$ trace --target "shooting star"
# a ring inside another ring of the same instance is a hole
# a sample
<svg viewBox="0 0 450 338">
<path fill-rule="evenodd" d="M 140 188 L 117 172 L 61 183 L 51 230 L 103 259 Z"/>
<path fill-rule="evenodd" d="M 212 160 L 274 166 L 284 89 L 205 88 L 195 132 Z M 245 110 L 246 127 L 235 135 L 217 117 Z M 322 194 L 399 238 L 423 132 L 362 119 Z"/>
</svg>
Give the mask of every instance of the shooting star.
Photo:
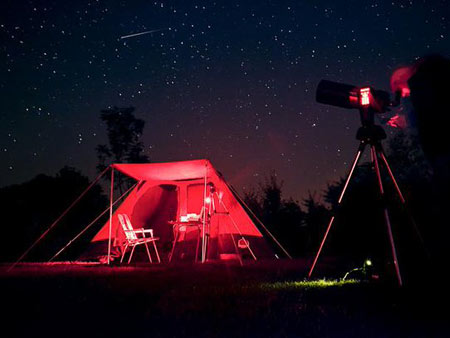
<svg viewBox="0 0 450 338">
<path fill-rule="evenodd" d="M 149 34 L 165 30 L 169 29 L 167 28 L 161 28 L 163 29 L 158 29 L 146 31 L 138 33 L 131 34 L 122 36 L 118 39 L 120 40 L 123 40 L 129 38 L 135 37 L 137 36 Z"/>
</svg>

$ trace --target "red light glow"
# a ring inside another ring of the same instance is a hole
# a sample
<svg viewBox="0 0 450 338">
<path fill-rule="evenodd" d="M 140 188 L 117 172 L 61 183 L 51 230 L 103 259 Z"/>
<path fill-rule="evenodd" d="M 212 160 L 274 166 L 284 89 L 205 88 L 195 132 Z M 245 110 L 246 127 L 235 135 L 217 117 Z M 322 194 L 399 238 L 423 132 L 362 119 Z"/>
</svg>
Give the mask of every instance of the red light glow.
<svg viewBox="0 0 450 338">
<path fill-rule="evenodd" d="M 361 88 L 360 91 L 360 103 L 362 106 L 366 106 L 370 105 L 370 88 L 368 87 L 366 88 Z"/>
<path fill-rule="evenodd" d="M 406 118 L 402 115 L 398 115 L 398 114 L 394 116 L 387 122 L 387 125 L 392 126 L 390 127 L 396 128 L 405 129 L 407 125 Z"/>
<path fill-rule="evenodd" d="M 350 102 L 356 104 L 358 103 L 358 97 L 356 96 L 350 95 L 349 98 Z"/>
<path fill-rule="evenodd" d="M 402 97 L 406 97 L 410 95 L 409 94 L 408 79 L 414 74 L 414 70 L 412 66 L 405 66 L 407 67 L 402 67 L 395 70 L 391 77 L 390 82 L 391 90 L 392 92 L 396 92 L 401 91 L 401 93 Z"/>
<path fill-rule="evenodd" d="M 404 97 L 409 97 L 410 95 L 410 89 L 407 87 L 403 87 L 401 90 L 401 96 Z"/>
</svg>

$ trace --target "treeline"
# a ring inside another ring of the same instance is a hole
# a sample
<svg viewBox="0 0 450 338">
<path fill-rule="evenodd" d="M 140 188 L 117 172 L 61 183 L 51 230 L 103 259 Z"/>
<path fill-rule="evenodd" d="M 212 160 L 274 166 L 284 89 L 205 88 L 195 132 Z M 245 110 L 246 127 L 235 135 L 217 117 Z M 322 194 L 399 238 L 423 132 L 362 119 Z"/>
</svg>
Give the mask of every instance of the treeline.
<svg viewBox="0 0 450 338">
<path fill-rule="evenodd" d="M 386 200 L 381 199 L 376 176 L 371 163 L 363 163 L 357 168 L 341 205 L 337 202 L 345 182 L 345 177 L 329 184 L 320 194 L 312 193 L 299 202 L 283 196 L 283 183 L 274 172 L 266 178 L 255 190 L 246 193 L 244 200 L 257 216 L 279 240 L 293 257 L 313 257 L 318 249 L 330 219 L 334 214 L 336 218 L 323 251 L 324 256 L 340 257 L 348 266 L 358 266 L 368 258 L 372 259 L 381 269 L 388 270 L 392 260 L 387 231 L 384 219 L 383 209 L 386 204 L 390 213 L 394 235 L 401 264 L 408 271 L 422 268 L 431 254 L 438 254 L 438 250 L 433 250 L 442 230 L 442 210 L 437 210 L 438 203 L 431 170 L 423 154 L 416 136 L 400 131 L 387 143 L 388 160 L 407 201 L 406 207 L 401 203 L 394 186 L 386 170 L 382 170 L 383 183 L 386 191 Z"/>
<path fill-rule="evenodd" d="M 29 181 L 21 184 L 0 188 L 0 204 L 2 208 L 2 234 L 3 242 L 0 248 L 0 261 L 13 262 L 44 233 L 47 229 L 63 212 L 91 183 L 89 179 L 74 168 L 64 167 L 54 176 L 41 174 Z M 47 261 L 81 230 L 100 214 L 108 205 L 108 200 L 100 185 L 95 185 L 61 221 L 30 253 L 25 260 L 30 261 Z M 99 228 L 91 228 L 77 241 L 73 245 L 61 258 L 73 259 L 87 244 Z"/>
</svg>

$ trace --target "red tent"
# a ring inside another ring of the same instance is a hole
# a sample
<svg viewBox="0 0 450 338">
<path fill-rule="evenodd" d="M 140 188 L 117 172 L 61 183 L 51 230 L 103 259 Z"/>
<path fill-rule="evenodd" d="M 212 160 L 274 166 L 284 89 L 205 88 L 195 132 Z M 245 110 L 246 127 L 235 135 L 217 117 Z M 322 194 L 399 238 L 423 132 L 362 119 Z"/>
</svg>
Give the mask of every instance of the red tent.
<svg viewBox="0 0 450 338">
<path fill-rule="evenodd" d="M 157 243 L 163 260 L 167 261 L 174 245 L 177 247 L 173 252 L 173 259 L 210 260 L 249 257 L 275 257 L 260 232 L 238 201 L 221 175 L 207 159 L 166 163 L 134 164 L 113 164 L 112 168 L 136 180 L 137 184 L 118 208 L 111 214 L 109 219 L 93 239 L 92 243 L 106 254 L 105 249 L 110 242 L 110 251 L 120 251 L 125 235 L 118 218 L 118 214 L 127 214 L 134 228 L 151 228 L 159 239 Z M 191 214 L 201 214 L 202 210 L 206 210 L 203 225 L 186 229 L 184 235 L 177 238 L 174 229 L 179 221 Z M 201 255 L 196 255 L 196 244 L 201 241 Z"/>
</svg>

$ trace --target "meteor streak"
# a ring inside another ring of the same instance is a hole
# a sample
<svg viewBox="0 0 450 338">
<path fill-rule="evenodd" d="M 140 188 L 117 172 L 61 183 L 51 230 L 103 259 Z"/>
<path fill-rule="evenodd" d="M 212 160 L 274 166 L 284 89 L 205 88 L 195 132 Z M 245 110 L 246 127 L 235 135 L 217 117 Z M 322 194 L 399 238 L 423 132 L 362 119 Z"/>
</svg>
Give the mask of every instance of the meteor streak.
<svg viewBox="0 0 450 338">
<path fill-rule="evenodd" d="M 138 33 L 131 34 L 122 36 L 118 39 L 121 40 L 125 39 L 142 35 L 153 33 L 165 30 L 168 28 L 161 28 L 163 29 L 158 29 L 146 31 Z"/>
</svg>

